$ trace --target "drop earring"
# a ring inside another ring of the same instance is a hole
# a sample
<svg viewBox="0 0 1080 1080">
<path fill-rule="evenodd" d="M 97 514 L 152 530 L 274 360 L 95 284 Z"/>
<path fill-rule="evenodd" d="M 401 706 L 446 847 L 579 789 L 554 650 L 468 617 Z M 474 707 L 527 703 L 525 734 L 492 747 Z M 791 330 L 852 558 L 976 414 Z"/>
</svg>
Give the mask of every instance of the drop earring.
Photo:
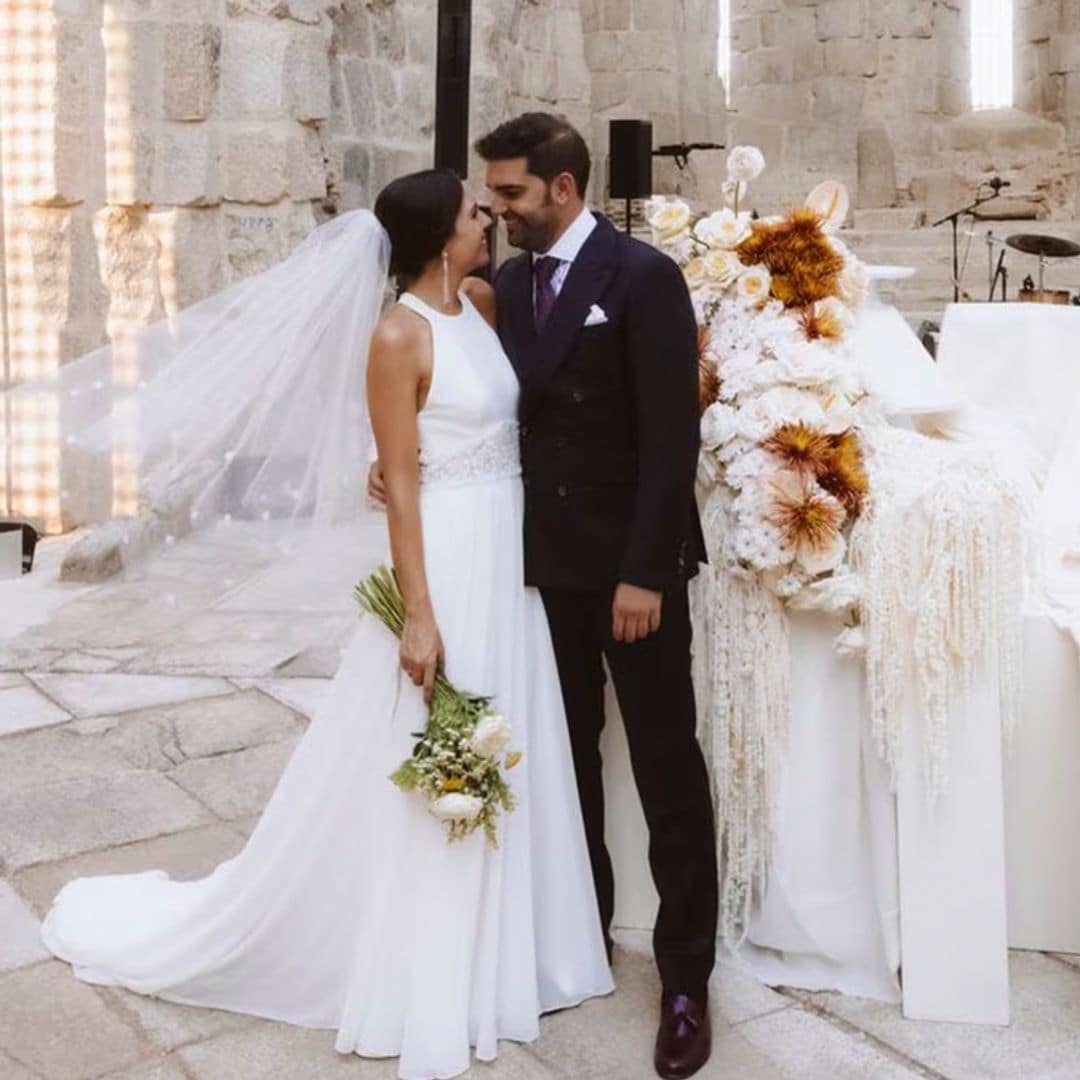
<svg viewBox="0 0 1080 1080">
<path fill-rule="evenodd" d="M 449 257 L 448 253 L 445 249 L 442 255 L 442 271 L 443 297 L 444 307 L 448 309 L 451 303 L 450 290 L 449 261 Z"/>
</svg>

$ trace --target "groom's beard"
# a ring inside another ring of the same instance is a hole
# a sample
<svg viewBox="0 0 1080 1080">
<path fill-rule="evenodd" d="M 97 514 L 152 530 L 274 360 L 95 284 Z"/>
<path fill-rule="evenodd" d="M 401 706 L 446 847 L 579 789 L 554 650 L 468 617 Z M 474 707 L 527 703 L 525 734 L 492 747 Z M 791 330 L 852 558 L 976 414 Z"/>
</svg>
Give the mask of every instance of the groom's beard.
<svg viewBox="0 0 1080 1080">
<path fill-rule="evenodd" d="M 512 246 L 528 252 L 543 253 L 550 248 L 558 232 L 558 226 L 553 210 L 554 205 L 549 196 L 541 208 L 526 215 L 509 213 L 503 215 L 509 241 Z"/>
</svg>

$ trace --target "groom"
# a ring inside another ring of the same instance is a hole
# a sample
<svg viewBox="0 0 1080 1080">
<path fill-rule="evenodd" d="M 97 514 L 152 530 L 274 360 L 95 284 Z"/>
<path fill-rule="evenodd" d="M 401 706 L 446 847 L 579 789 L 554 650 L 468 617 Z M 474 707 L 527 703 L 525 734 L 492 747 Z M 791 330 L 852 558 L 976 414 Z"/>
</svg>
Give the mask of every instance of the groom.
<svg viewBox="0 0 1080 1080">
<path fill-rule="evenodd" d="M 618 233 L 606 218 L 592 214 L 584 204 L 591 160 L 583 138 L 564 118 L 544 113 L 528 113 L 499 126 L 475 145 L 486 166 L 492 213 L 504 220 L 510 242 L 524 252 L 502 266 L 495 282 L 499 335 L 523 385 L 519 415 L 525 495 L 526 584 L 539 587 L 547 610 L 562 688 L 599 907 L 608 942 L 614 907 L 613 869 L 604 841 L 604 805 L 599 744 L 604 721 L 604 660 L 612 676 L 629 743 L 633 771 L 649 830 L 649 861 L 661 902 L 653 943 L 664 991 L 654 1063 L 663 1077 L 689 1077 L 707 1061 L 711 1050 L 706 987 L 714 963 L 718 885 L 713 814 L 706 767 L 696 739 L 687 584 L 705 557 L 693 490 L 698 452 L 697 329 L 688 289 L 675 262 L 648 245 Z"/>
</svg>

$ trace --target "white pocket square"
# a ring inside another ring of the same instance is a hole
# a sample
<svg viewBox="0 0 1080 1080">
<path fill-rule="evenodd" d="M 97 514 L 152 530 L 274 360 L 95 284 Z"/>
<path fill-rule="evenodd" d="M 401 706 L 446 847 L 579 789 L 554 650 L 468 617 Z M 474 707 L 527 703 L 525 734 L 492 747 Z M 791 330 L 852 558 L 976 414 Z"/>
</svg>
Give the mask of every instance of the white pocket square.
<svg viewBox="0 0 1080 1080">
<path fill-rule="evenodd" d="M 607 316 L 603 309 L 596 304 L 592 304 L 584 324 L 585 328 L 586 327 L 604 324 L 608 322 Z"/>
</svg>

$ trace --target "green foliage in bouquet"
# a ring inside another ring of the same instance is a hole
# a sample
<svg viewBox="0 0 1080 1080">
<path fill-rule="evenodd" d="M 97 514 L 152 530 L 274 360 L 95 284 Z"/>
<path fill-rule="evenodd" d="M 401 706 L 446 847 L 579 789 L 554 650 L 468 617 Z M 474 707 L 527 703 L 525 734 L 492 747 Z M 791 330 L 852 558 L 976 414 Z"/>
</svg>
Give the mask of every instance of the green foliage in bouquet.
<svg viewBox="0 0 1080 1080">
<path fill-rule="evenodd" d="M 505 719 L 495 711 L 491 698 L 460 691 L 439 672 L 436 679 L 425 731 L 418 734 L 413 752 L 389 778 L 402 791 L 419 791 L 429 800 L 431 813 L 445 824 L 450 841 L 463 838 L 482 827 L 491 846 L 497 846 L 497 821 L 500 813 L 513 810 L 516 803 L 505 773 L 521 760 L 521 752 L 507 751 L 511 731 Z M 355 597 L 362 608 L 379 619 L 400 640 L 406 621 L 404 600 L 392 571 L 383 565 L 355 588 Z"/>
</svg>

